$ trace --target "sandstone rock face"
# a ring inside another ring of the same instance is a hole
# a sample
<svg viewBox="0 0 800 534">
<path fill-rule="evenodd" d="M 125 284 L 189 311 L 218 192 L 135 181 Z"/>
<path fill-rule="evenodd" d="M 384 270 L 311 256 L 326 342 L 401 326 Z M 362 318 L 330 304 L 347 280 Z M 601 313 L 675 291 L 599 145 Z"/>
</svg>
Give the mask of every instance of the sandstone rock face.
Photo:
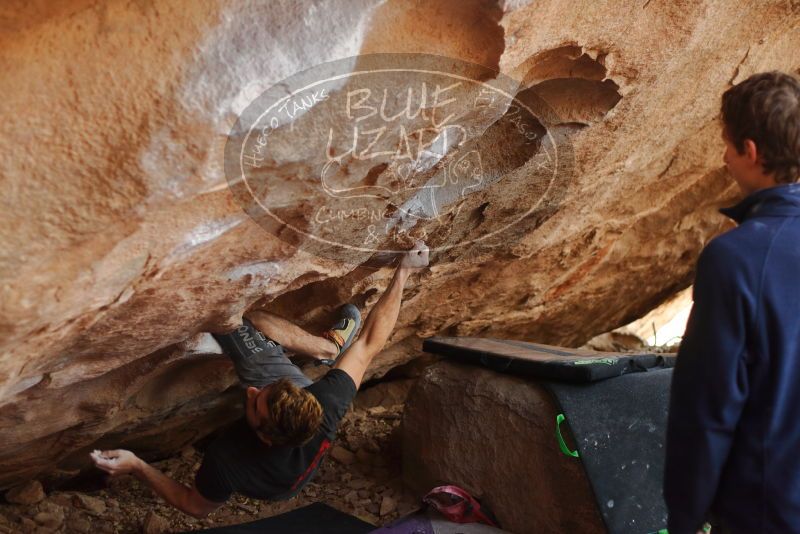
<svg viewBox="0 0 800 534">
<path fill-rule="evenodd" d="M 202 334 L 256 303 L 318 328 L 337 304 L 348 299 L 367 309 L 388 281 L 389 272 L 308 254 L 302 244 L 265 231 L 244 213 L 225 184 L 222 147 L 236 118 L 260 92 L 291 75 L 322 62 L 368 53 L 428 53 L 444 55 L 495 69 L 518 82 L 514 95 L 545 100 L 559 120 L 546 125 L 570 147 L 570 175 L 535 214 L 535 222 L 490 250 L 434 253 L 433 266 L 412 281 L 396 332 L 369 374 L 377 377 L 415 353 L 422 337 L 438 333 L 523 338 L 572 346 L 635 319 L 690 282 L 693 263 L 703 244 L 726 225 L 713 210 L 735 194 L 721 164 L 717 117 L 719 94 L 732 83 L 762 69 L 798 70 L 798 7 L 779 0 L 744 6 L 733 3 L 596 2 L 358 1 L 240 3 L 227 1 L 101 2 L 69 0 L 55 4 L 14 2 L 0 6 L 0 90 L 5 98 L 0 114 L 0 174 L 3 186 L 0 226 L 0 489 L 37 476 L 69 477 L 88 465 L 86 453 L 94 448 L 130 446 L 150 457 L 177 450 L 236 414 L 237 394 L 229 364 L 211 349 Z M 487 140 L 473 140 L 496 170 L 516 160 L 507 178 L 467 198 L 467 223 L 456 228 L 464 240 L 488 232 L 501 220 L 530 205 L 531 163 L 487 125 Z M 273 175 L 285 177 L 285 193 L 299 188 L 303 160 L 275 161 Z M 285 209 L 299 217 L 320 207 L 288 194 Z M 332 126 L 311 108 L 305 121 L 317 127 Z"/>
<path fill-rule="evenodd" d="M 419 493 L 425 492 L 438 485 L 455 483 L 481 499 L 495 514 L 503 529 L 517 533 L 605 532 L 588 481 L 578 461 L 563 454 L 559 449 L 554 432 L 557 411 L 551 396 L 540 386 L 517 378 L 480 368 L 449 362 L 440 362 L 430 368 L 411 392 L 403 417 L 403 462 L 404 480 Z"/>
</svg>

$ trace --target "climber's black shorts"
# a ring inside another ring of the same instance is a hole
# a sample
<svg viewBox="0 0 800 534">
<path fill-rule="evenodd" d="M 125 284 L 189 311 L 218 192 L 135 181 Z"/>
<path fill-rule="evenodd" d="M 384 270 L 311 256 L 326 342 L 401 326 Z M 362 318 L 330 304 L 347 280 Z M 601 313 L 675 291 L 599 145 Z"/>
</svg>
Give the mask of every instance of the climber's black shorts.
<svg viewBox="0 0 800 534">
<path fill-rule="evenodd" d="M 215 338 L 232 361 L 240 381 L 243 385 L 261 388 L 283 378 L 288 378 L 299 387 L 303 388 L 313 383 L 300 369 L 289 360 L 280 344 L 268 338 L 261 332 L 248 320 L 244 318 L 242 326 L 227 334 L 214 334 Z"/>
</svg>

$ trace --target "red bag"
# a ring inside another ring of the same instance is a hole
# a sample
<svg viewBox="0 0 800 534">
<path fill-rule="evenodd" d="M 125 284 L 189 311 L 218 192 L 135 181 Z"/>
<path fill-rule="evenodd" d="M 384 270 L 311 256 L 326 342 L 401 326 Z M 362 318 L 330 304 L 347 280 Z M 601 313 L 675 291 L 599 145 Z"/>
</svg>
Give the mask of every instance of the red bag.
<svg viewBox="0 0 800 534">
<path fill-rule="evenodd" d="M 434 508 L 448 520 L 459 524 L 472 523 L 479 523 L 495 527 L 499 527 L 489 516 L 489 512 L 482 511 L 480 503 L 464 490 L 456 486 L 449 485 L 434 488 L 423 498 L 423 502 Z"/>
</svg>

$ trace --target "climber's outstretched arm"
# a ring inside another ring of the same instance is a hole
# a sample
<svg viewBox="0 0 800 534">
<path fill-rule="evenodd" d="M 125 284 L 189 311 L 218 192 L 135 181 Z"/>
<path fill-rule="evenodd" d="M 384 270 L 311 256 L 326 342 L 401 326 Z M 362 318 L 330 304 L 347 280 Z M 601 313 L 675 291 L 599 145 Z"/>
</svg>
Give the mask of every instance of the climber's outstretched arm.
<svg viewBox="0 0 800 534">
<path fill-rule="evenodd" d="M 358 338 L 336 361 L 334 368 L 343 369 L 352 379 L 358 389 L 366 370 L 374 357 L 384 346 L 395 326 L 399 313 L 404 285 L 413 270 L 428 266 L 428 248 L 421 241 L 416 243 L 415 247 L 404 255 L 391 281 L 389 286 L 374 306 L 367 317 Z"/>
<path fill-rule="evenodd" d="M 194 487 L 190 488 L 170 478 L 157 469 L 148 464 L 129 451 L 125 450 L 111 450 L 109 451 L 95 451 L 90 456 L 97 467 L 113 476 L 125 474 L 132 474 L 149 485 L 153 491 L 163 498 L 166 502 L 183 512 L 198 518 L 204 517 L 224 504 L 210 501 L 204 498 Z"/>
</svg>

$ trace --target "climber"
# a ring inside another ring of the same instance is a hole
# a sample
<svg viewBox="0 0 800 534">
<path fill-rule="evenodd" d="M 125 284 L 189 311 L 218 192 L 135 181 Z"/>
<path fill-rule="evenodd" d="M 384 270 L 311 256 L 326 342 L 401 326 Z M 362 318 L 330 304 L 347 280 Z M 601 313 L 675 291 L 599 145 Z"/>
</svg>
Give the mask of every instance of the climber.
<svg viewBox="0 0 800 534">
<path fill-rule="evenodd" d="M 722 138 L 726 148 L 723 159 L 728 171 L 746 197 L 735 206 L 721 211 L 740 225 L 710 241 L 698 259 L 694 289 L 694 304 L 680 348 L 672 380 L 666 443 L 664 488 L 670 534 L 695 533 L 708 516 L 714 533 L 800 533 L 800 380 L 800 270 L 800 127 L 800 81 L 788 74 L 772 72 L 757 74 L 726 90 L 722 97 Z"/>
<path fill-rule="evenodd" d="M 360 319 L 357 308 L 348 304 L 342 308 L 339 323 L 323 337 L 314 336 L 297 326 L 274 315 L 258 311 L 246 314 L 242 326 L 228 334 L 215 336 L 232 359 L 240 380 L 245 387 L 245 417 L 226 429 L 209 445 L 191 488 L 172 479 L 126 450 L 93 451 L 91 457 L 97 467 L 112 475 L 132 474 L 146 483 L 169 504 L 195 517 L 204 517 L 227 501 L 234 491 L 249 497 L 273 501 L 288 499 L 297 494 L 313 475 L 335 436 L 338 423 L 346 413 L 373 357 L 382 349 L 393 329 L 399 313 L 404 286 L 412 271 L 425 267 L 428 262 L 428 248 L 419 240 L 412 249 L 403 255 L 388 287 L 366 318 L 361 333 L 357 334 Z M 319 381 L 312 382 L 284 354 L 283 347 L 292 352 L 300 352 L 334 365 Z"/>
</svg>

